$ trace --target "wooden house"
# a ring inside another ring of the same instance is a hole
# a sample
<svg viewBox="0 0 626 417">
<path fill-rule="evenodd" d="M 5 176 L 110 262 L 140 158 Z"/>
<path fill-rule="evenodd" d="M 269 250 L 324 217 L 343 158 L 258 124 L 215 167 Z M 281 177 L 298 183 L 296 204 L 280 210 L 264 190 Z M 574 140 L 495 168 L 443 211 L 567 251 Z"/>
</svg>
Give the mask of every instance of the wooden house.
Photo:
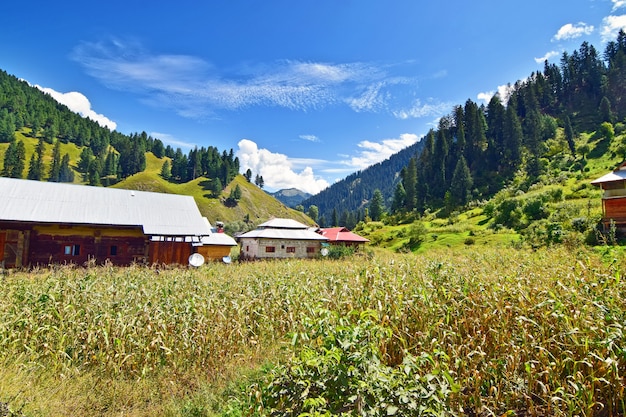
<svg viewBox="0 0 626 417">
<path fill-rule="evenodd" d="M 100 263 L 107 261 L 117 265 L 127 265 L 135 262 L 173 264 L 187 264 L 189 256 L 195 251 L 194 244 L 212 233 L 208 224 L 203 218 L 193 198 L 189 196 L 35 181 L 5 178 L 0 178 L 0 265 L 8 268 L 57 263 L 83 264 L 89 261 Z"/>
<path fill-rule="evenodd" d="M 612 220 L 618 229 L 622 230 L 626 230 L 626 162 L 620 165 L 617 169 L 591 182 L 591 184 L 598 186 L 603 190 L 602 201 L 603 217 L 602 222 L 606 230 Z"/>
<path fill-rule="evenodd" d="M 261 224 L 258 228 L 237 237 L 240 245 L 240 258 L 243 260 L 266 259 L 295 258 L 314 258 L 319 256 L 323 242 L 327 242 L 328 239 L 307 226 L 292 219 L 281 219 L 277 218 Z"/>
<path fill-rule="evenodd" d="M 236 240 L 225 233 L 223 223 L 217 222 L 215 227 L 213 227 L 208 223 L 208 219 L 204 218 L 211 230 L 211 234 L 207 236 L 203 236 L 198 243 L 193 243 L 196 248 L 196 252 L 202 255 L 206 261 L 221 261 L 231 256 L 230 255 L 232 247 L 238 246 Z"/>
<path fill-rule="evenodd" d="M 356 248 L 363 245 L 369 241 L 369 240 L 357 234 L 352 232 L 345 227 L 335 227 L 331 228 L 321 228 L 316 231 L 323 236 L 328 238 L 328 243 L 332 245 L 342 245 Z"/>
</svg>

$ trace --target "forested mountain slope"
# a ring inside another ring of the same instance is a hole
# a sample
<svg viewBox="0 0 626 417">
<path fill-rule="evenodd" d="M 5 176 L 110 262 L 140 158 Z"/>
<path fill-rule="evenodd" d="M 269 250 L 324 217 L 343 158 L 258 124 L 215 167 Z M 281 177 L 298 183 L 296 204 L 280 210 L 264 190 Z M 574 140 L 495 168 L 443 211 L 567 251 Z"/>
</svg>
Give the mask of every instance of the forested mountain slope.
<svg viewBox="0 0 626 417">
<path fill-rule="evenodd" d="M 558 65 L 546 61 L 543 70 L 534 72 L 526 79 L 509 86 L 509 94 L 504 98 L 496 94 L 486 106 L 469 100 L 456 106 L 450 114 L 441 118 L 437 129 L 433 129 L 410 151 L 401 151 L 402 157 L 389 159 L 403 162 L 392 167 L 382 163 L 352 175 L 305 201 L 305 205 L 316 205 L 327 226 L 335 225 L 333 220 L 358 219 L 377 188 L 382 192 L 388 213 L 422 213 L 443 209 L 447 214 L 469 203 L 489 199 L 513 181 L 521 182 L 526 189 L 556 173 L 584 170 L 588 152 L 603 153 L 609 146 L 591 148 L 580 139 L 586 131 L 610 138 L 623 130 L 626 110 L 626 34 L 621 30 L 616 40 L 608 43 L 602 54 L 592 45 L 585 42 L 573 53 L 564 52 Z M 625 145 L 616 149 L 626 155 Z"/>
</svg>

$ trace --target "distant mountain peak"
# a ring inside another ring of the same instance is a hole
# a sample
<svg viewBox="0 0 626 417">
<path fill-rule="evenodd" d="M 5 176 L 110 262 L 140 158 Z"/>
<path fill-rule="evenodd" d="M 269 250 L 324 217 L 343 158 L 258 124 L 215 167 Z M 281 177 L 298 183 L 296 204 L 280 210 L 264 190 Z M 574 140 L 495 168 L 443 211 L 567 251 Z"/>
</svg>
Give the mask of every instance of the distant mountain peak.
<svg viewBox="0 0 626 417">
<path fill-rule="evenodd" d="M 305 192 L 295 188 L 288 188 L 279 190 L 273 193 L 268 193 L 275 198 L 280 201 L 284 204 L 289 207 L 294 207 L 301 203 L 312 196 L 311 194 Z"/>
</svg>

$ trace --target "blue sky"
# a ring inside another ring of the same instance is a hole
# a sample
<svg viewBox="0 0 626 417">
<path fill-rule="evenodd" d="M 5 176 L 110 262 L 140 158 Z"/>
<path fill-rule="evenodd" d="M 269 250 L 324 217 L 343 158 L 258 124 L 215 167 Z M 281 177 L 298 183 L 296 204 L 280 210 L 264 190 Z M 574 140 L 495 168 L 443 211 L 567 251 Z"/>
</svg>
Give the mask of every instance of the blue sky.
<svg viewBox="0 0 626 417">
<path fill-rule="evenodd" d="M 587 40 L 602 53 L 607 40 L 614 40 L 618 30 L 626 27 L 626 0 L 461 0 L 439 1 L 402 0 L 319 0 L 213 1 L 185 0 L 154 2 L 110 0 L 106 2 L 62 1 L 6 1 L 0 15 L 0 68 L 39 87 L 82 114 L 123 133 L 146 132 L 185 152 L 196 146 L 212 146 L 237 152 L 244 170 L 248 168 L 264 177 L 267 190 L 295 187 L 313 194 L 350 174 L 382 160 L 420 139 L 443 116 L 468 99 L 485 103 L 496 91 L 543 68 L 545 58 L 557 64 L 563 51 L 572 52 Z"/>
</svg>

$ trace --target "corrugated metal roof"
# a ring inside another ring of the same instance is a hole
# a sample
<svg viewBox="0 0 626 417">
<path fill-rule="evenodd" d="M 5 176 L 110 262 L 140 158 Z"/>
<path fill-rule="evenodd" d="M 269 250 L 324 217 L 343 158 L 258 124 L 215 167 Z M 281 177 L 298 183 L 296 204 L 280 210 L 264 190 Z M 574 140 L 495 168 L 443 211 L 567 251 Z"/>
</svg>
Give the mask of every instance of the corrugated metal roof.
<svg viewBox="0 0 626 417">
<path fill-rule="evenodd" d="M 328 240 L 327 238 L 320 235 L 305 225 L 301 223 L 291 219 L 275 218 L 259 225 L 257 229 L 248 232 L 238 236 L 238 239 L 245 238 L 254 238 L 297 240 Z"/>
<path fill-rule="evenodd" d="M 591 184 L 595 184 L 593 185 L 609 182 L 619 181 L 626 180 L 626 170 L 620 169 L 618 169 L 599 178 L 595 180 L 591 181 Z"/>
<path fill-rule="evenodd" d="M 344 227 L 336 227 L 334 228 L 324 228 L 320 229 L 322 233 L 321 234 L 329 239 L 329 241 L 340 242 L 347 242 L 364 243 L 369 242 L 369 240 L 357 234 L 350 231 Z"/>
<path fill-rule="evenodd" d="M 204 222 L 193 197 L 180 195 L 77 185 L 6 178 L 0 178 L 0 220 L 47 223 L 92 224 L 97 225 L 132 226 L 141 226 L 146 235 L 183 236 L 202 236 L 211 234 L 209 226 Z"/>
<path fill-rule="evenodd" d="M 261 228 L 287 229 L 307 229 L 310 227 L 292 219 L 280 218 L 275 218 L 259 225 L 258 227 Z"/>
</svg>

